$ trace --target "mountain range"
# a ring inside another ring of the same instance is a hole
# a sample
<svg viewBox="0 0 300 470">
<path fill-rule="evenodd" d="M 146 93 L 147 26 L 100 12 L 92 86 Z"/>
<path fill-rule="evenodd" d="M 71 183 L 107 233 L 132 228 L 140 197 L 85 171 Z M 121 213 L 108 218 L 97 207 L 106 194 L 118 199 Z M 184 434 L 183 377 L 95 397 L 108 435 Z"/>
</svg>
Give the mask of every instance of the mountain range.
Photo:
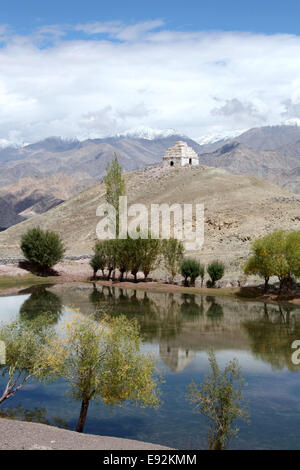
<svg viewBox="0 0 300 470">
<path fill-rule="evenodd" d="M 185 140 L 199 155 L 200 163 L 204 165 L 223 168 L 233 174 L 251 174 L 265 179 L 296 193 L 300 193 L 300 127 L 293 125 L 283 125 L 255 128 L 233 137 L 227 137 L 219 140 L 214 138 L 196 141 L 176 133 L 171 130 L 163 131 L 154 130 L 150 132 L 145 128 L 113 137 L 81 141 L 75 140 L 65 140 L 59 137 L 51 137 L 42 141 L 21 147 L 8 147 L 0 149 L 0 229 L 4 229 L 25 219 L 42 213 L 74 196 L 81 191 L 101 181 L 105 173 L 107 163 L 117 154 L 124 171 L 131 171 L 160 163 L 166 150 L 178 140 Z"/>
</svg>

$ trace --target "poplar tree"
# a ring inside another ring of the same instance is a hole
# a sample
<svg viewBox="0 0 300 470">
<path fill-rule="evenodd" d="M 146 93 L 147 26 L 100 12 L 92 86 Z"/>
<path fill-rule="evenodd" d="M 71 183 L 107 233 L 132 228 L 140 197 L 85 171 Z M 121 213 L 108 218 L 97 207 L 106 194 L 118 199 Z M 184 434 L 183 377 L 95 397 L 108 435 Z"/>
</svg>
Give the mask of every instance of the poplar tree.
<svg viewBox="0 0 300 470">
<path fill-rule="evenodd" d="M 119 232 L 119 196 L 125 196 L 126 192 L 125 182 L 122 173 L 122 168 L 119 163 L 116 153 L 114 153 L 114 158 L 112 162 L 107 164 L 106 171 L 107 173 L 104 178 L 104 182 L 106 187 L 106 196 L 105 194 L 106 201 L 114 207 L 116 211 L 116 235 L 118 238 Z"/>
</svg>

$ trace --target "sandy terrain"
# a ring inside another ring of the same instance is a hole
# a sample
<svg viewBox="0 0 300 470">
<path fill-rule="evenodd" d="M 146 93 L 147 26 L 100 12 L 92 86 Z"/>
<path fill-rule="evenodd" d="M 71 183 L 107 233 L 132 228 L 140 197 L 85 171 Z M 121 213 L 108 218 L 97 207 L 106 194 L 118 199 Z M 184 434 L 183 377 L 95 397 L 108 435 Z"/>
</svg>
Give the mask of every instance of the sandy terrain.
<svg viewBox="0 0 300 470">
<path fill-rule="evenodd" d="M 167 449 L 169 448 L 154 444 L 125 439 L 76 433 L 72 431 L 62 429 L 42 424 L 25 422 L 0 418 L 0 450 L 152 450 Z"/>
</svg>

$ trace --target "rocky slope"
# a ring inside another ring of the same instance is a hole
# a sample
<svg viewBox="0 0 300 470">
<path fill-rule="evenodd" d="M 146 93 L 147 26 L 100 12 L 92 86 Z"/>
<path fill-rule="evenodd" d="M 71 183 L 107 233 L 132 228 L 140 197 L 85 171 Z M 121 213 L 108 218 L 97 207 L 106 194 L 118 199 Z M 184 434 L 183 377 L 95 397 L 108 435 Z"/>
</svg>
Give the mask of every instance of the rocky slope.
<svg viewBox="0 0 300 470">
<path fill-rule="evenodd" d="M 259 128 L 250 130 L 237 137 L 233 140 L 223 141 L 201 147 L 200 156 L 200 162 L 206 165 L 224 168 L 228 171 L 235 174 L 243 174 L 247 173 L 264 178 L 296 193 L 300 193 L 300 179 L 299 175 L 300 161 L 300 128 L 297 126 L 269 126 L 271 127 Z"/>
<path fill-rule="evenodd" d="M 202 167 L 172 169 L 156 166 L 126 174 L 127 188 L 129 203 L 138 202 L 148 206 L 152 203 L 205 203 L 205 241 L 202 250 L 196 254 L 205 263 L 215 258 L 223 259 L 228 267 L 228 273 L 235 277 L 241 275 L 241 266 L 248 255 L 252 240 L 275 229 L 300 230 L 300 197 L 261 179 L 247 175 L 232 175 L 221 169 Z M 103 184 L 97 184 L 47 212 L 8 229 L 0 234 L 0 257 L 20 257 L 19 244 L 21 235 L 30 227 L 39 225 L 43 228 L 57 231 L 64 241 L 69 255 L 91 253 L 96 239 L 96 226 L 100 219 L 96 215 L 96 210 L 99 204 L 104 201 L 105 188 Z"/>
<path fill-rule="evenodd" d="M 68 175 L 60 174 L 54 174 L 48 178 L 31 177 L 21 179 L 16 183 L 0 188 L 0 228 L 6 228 L 28 218 L 44 212 L 57 205 L 67 200 L 92 184 L 93 180 L 87 177 L 85 180 L 78 181 L 74 178 Z"/>
</svg>

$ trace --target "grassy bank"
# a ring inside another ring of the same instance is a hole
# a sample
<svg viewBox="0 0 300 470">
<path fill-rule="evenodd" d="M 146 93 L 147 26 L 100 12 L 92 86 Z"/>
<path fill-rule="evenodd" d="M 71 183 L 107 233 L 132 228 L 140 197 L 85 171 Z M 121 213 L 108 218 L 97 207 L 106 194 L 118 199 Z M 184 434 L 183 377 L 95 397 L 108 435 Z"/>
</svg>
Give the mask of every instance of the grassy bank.
<svg viewBox="0 0 300 470">
<path fill-rule="evenodd" d="M 23 276 L 0 276 L 0 294 L 1 290 L 10 289 L 10 288 L 27 287 L 37 285 L 45 284 L 54 283 L 56 278 L 54 277 L 44 277 L 36 276 L 32 274 L 30 274 Z"/>
</svg>

